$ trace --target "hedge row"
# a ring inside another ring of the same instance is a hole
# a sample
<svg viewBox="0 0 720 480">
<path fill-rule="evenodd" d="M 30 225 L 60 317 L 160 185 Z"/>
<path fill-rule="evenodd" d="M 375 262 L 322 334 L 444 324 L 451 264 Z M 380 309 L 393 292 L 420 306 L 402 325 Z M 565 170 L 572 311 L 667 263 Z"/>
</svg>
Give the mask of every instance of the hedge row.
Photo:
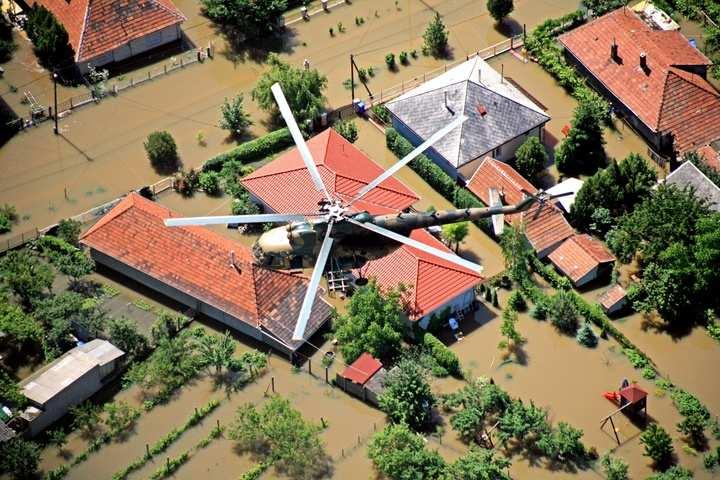
<svg viewBox="0 0 720 480">
<path fill-rule="evenodd" d="M 462 376 L 459 359 L 456 354 L 432 334 L 430 333 L 425 333 L 423 337 L 423 346 L 427 349 L 438 364 L 445 369 L 446 369 L 449 374 L 458 377 Z"/>
<path fill-rule="evenodd" d="M 220 171 L 227 161 L 237 161 L 243 163 L 248 163 L 260 160 L 283 150 L 293 144 L 292 136 L 287 128 L 283 128 L 269 133 L 261 137 L 244 143 L 236 147 L 229 151 L 216 156 L 210 159 L 204 164 L 202 169 L 204 172 L 211 171 Z"/>
<path fill-rule="evenodd" d="M 468 190 L 461 186 L 440 167 L 422 153 L 409 163 L 410 168 L 414 171 L 436 191 L 453 204 L 456 208 L 465 209 L 465 208 L 486 207 L 477 197 Z M 386 128 L 386 145 L 398 158 L 402 158 L 411 152 L 415 147 L 393 128 Z M 492 232 L 487 221 L 479 221 L 475 224 L 488 233 Z"/>
</svg>

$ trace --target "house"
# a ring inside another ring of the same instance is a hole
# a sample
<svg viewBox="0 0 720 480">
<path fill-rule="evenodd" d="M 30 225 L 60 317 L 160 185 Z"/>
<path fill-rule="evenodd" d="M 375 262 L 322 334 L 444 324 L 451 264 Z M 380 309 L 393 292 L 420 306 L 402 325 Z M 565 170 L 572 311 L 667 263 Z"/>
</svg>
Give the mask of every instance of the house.
<svg viewBox="0 0 720 480">
<path fill-rule="evenodd" d="M 124 352 L 106 340 L 96 339 L 74 348 L 22 381 L 19 385 L 23 395 L 29 400 L 30 405 L 20 416 L 27 421 L 27 433 L 31 436 L 35 436 L 61 417 L 72 407 L 81 403 L 100 390 L 116 368 L 120 359 L 124 356 Z"/>
<path fill-rule="evenodd" d="M 305 342 L 292 340 L 293 330 L 298 317 L 308 283 L 307 278 L 256 265 L 249 248 L 203 227 L 165 227 L 164 219 L 179 216 L 170 210 L 133 192 L 126 197 L 81 237 L 81 243 L 90 248 L 91 256 L 96 262 L 124 275 L 147 287 L 258 341 L 266 344 L 291 357 Z M 318 296 L 315 300 L 305 335 L 308 339 L 325 324 L 331 313 L 331 307 Z"/>
<path fill-rule="evenodd" d="M 688 187 L 692 188 L 696 197 L 704 199 L 709 203 L 709 208 L 714 211 L 720 211 L 720 188 L 714 183 L 691 162 L 687 161 L 667 176 L 664 182 L 669 185 L 674 185 L 682 189 Z"/>
<path fill-rule="evenodd" d="M 386 104 L 391 116 L 393 127 L 414 145 L 418 145 L 460 115 L 468 117 L 462 126 L 451 132 L 424 153 L 454 178 L 466 179 L 471 177 L 483 159 L 488 155 L 505 162 L 514 158 L 517 149 L 530 135 L 543 139 L 543 127 L 550 119 L 542 108 L 524 94 L 510 79 L 504 78 L 479 57 L 475 57 L 432 79 Z"/>
<path fill-rule="evenodd" d="M 74 51 L 76 65 L 83 74 L 89 72 L 89 66 L 98 67 L 117 62 L 180 39 L 182 35 L 180 26 L 187 18 L 170 0 L 32 0 L 28 3 L 41 5 L 51 11 L 67 31 L 70 43 Z"/>
<path fill-rule="evenodd" d="M 640 15 L 631 9 L 622 7 L 560 36 L 559 40 L 569 57 L 590 79 L 592 84 L 610 100 L 616 112 L 628 120 L 649 144 L 657 161 L 659 157 L 673 160 L 685 153 L 696 149 L 720 138 L 720 93 L 705 79 L 711 61 L 699 51 L 678 31 L 661 29 L 653 22 L 646 23 Z"/>
<path fill-rule="evenodd" d="M 707 145 L 700 148 L 697 152 L 701 159 L 711 168 L 720 174 L 720 152 L 711 145 Z M 720 141 L 717 142 L 717 148 L 720 149 Z"/>
<path fill-rule="evenodd" d="M 370 261 L 361 269 L 354 272 L 355 277 L 375 278 L 380 287 L 389 288 L 402 284 L 409 288 L 406 299 L 409 306 L 408 319 L 412 322 L 417 322 L 421 328 L 426 329 L 433 314 L 439 314 L 448 308 L 453 312 L 470 312 L 475 300 L 475 287 L 483 281 L 483 277 L 477 273 L 407 245 L 401 245 L 396 250 L 382 258 Z M 419 229 L 412 232 L 409 237 L 442 251 L 450 251 L 445 245 L 430 234 L 427 230 Z"/>
<path fill-rule="evenodd" d="M 353 272 L 354 277 L 376 278 L 382 288 L 394 288 L 401 282 L 412 288 L 409 293 L 413 311 L 410 315 L 410 321 L 420 321 L 423 326 L 431 314 L 446 307 L 463 310 L 468 308 L 474 299 L 473 287 L 483 279 L 478 274 L 405 245 L 399 247 L 381 259 L 370 261 L 360 270 Z M 262 204 L 266 210 L 278 213 L 315 212 L 322 197 L 315 188 L 297 149 L 293 149 L 242 179 L 241 183 L 256 201 Z M 350 199 L 362 188 L 384 171 L 381 167 L 332 129 L 327 129 L 307 142 L 325 185 L 330 193 L 344 199 Z M 363 198 L 351 206 L 352 211 L 366 211 L 372 214 L 386 214 L 406 210 L 418 199 L 417 195 L 400 181 L 391 176 Z M 425 230 L 415 230 L 410 237 L 445 251 L 449 249 Z"/>
<path fill-rule="evenodd" d="M 543 205 L 536 203 L 524 212 L 504 216 L 506 224 L 514 224 L 525 223 L 525 234 L 529 242 L 540 258 L 544 258 L 555 248 L 566 239 L 576 233 L 567 221 L 555 202 L 549 202 Z M 511 166 L 487 156 L 482 162 L 467 184 L 468 189 L 487 205 L 490 205 L 490 189 L 496 189 L 500 194 L 501 200 L 504 205 L 511 205 L 520 202 L 525 196 L 525 191 L 535 195 L 538 190 Z"/>
<path fill-rule="evenodd" d="M 620 284 L 615 284 L 601 295 L 599 298 L 599 302 L 606 314 L 611 315 L 620 312 L 627 304 L 627 298 L 626 291 Z"/>
<path fill-rule="evenodd" d="M 374 358 L 371 354 L 364 352 L 350 365 L 345 368 L 343 372 L 336 375 L 336 384 L 347 393 L 362 399 L 376 406 L 379 406 L 379 397 L 384 389 L 384 382 L 387 372 L 380 361 Z"/>
<path fill-rule="evenodd" d="M 609 252 L 601 242 L 586 234 L 578 234 L 569 238 L 549 254 L 548 258 L 557 269 L 571 280 L 576 287 L 582 286 L 598 278 L 611 270 L 616 258 Z"/>
<path fill-rule="evenodd" d="M 577 194 L 582 187 L 584 182 L 578 178 L 570 177 L 555 185 L 547 189 L 546 193 L 553 195 L 568 194 L 558 199 L 556 204 L 566 213 L 569 213 L 574 202 Z"/>
</svg>

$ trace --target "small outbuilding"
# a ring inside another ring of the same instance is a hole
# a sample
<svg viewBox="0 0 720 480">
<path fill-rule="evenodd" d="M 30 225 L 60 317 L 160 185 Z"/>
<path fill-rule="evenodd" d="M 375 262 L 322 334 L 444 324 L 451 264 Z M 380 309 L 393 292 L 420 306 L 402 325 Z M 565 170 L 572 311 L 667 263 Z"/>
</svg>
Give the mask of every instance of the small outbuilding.
<svg viewBox="0 0 720 480">
<path fill-rule="evenodd" d="M 599 302 L 606 314 L 610 315 L 620 312 L 627 304 L 627 300 L 626 291 L 620 284 L 616 284 L 604 292 L 599 298 Z"/>
<path fill-rule="evenodd" d="M 31 404 L 20 416 L 27 421 L 27 431 L 30 436 L 35 436 L 68 412 L 70 408 L 81 403 L 101 389 L 114 370 L 125 353 L 106 340 L 96 339 L 74 348 L 23 381 L 19 384 L 21 391 Z"/>
<path fill-rule="evenodd" d="M 384 388 L 384 380 L 387 373 L 380 361 L 373 357 L 370 353 L 364 352 L 351 365 L 347 366 L 343 372 L 336 375 L 336 384 L 346 392 L 376 406 L 379 405 L 378 399 Z"/>
<path fill-rule="evenodd" d="M 586 234 L 578 235 L 569 238 L 549 255 L 549 259 L 557 269 L 569 278 L 577 288 L 598 278 L 612 269 L 615 258 L 605 247 L 601 242 Z"/>
<path fill-rule="evenodd" d="M 560 206 L 565 213 L 569 213 L 577 194 L 582 187 L 584 182 L 578 178 L 570 177 L 555 185 L 547 189 L 546 192 L 551 195 L 557 195 L 566 194 L 566 195 L 557 199 L 557 205 Z"/>
</svg>

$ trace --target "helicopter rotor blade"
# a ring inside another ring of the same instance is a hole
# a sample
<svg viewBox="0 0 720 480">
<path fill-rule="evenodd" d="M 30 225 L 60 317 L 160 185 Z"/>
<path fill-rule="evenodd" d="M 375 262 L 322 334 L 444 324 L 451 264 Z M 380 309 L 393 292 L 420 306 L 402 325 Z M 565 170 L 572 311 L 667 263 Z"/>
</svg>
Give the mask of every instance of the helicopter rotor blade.
<svg viewBox="0 0 720 480">
<path fill-rule="evenodd" d="M 279 83 L 272 84 L 271 90 L 274 96 L 281 114 L 286 123 L 288 128 L 300 154 L 308 170 L 317 191 L 323 194 L 325 199 L 332 202 L 333 200 L 323 182 L 314 160 L 309 150 L 302 134 L 297 124 Z"/>
<path fill-rule="evenodd" d="M 390 177 L 411 161 L 463 123 L 467 120 L 466 116 L 460 114 L 460 117 L 436 132 L 429 138 L 403 158 L 389 168 L 379 176 L 364 187 L 349 201 L 348 206 L 360 199 L 377 186 Z"/>
<path fill-rule="evenodd" d="M 399 234 L 393 231 L 383 228 L 371 223 L 363 223 L 350 218 L 345 218 L 349 222 L 378 234 L 420 250 L 448 261 L 477 273 L 482 273 L 483 267 L 475 263 L 464 259 L 452 253 L 440 250 L 405 236 Z"/>
<path fill-rule="evenodd" d="M 205 225 L 228 224 L 267 223 L 281 223 L 297 221 L 305 221 L 305 216 L 297 214 L 260 214 L 256 215 L 242 215 L 220 216 L 196 217 L 166 218 L 164 222 L 166 226 L 172 227 L 179 226 L 196 226 Z"/>
<path fill-rule="evenodd" d="M 296 341 L 302 341 L 304 338 L 304 334 L 309 320 L 316 295 L 323 272 L 333 244 L 333 238 L 330 236 L 333 225 L 332 221 L 328 223 L 324 239 L 317 257 L 314 267 L 303 301 L 299 316 L 294 331 L 292 339 Z"/>
<path fill-rule="evenodd" d="M 504 214 L 501 213 L 499 214 L 492 215 L 491 219 L 493 227 L 494 233 L 496 236 L 500 236 L 504 230 Z M 496 188 L 490 188 L 489 191 L 490 207 L 501 207 L 502 205 L 499 192 Z"/>
</svg>

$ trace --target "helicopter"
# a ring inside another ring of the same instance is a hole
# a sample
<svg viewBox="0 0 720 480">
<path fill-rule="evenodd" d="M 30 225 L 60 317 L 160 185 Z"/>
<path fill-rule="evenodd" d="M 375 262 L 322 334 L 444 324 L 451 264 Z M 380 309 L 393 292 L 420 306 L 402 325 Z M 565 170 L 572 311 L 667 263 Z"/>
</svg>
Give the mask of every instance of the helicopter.
<svg viewBox="0 0 720 480">
<path fill-rule="evenodd" d="M 413 230 L 459 222 L 492 218 L 495 234 L 501 234 L 504 226 L 504 215 L 525 211 L 538 201 L 541 206 L 546 202 L 564 194 L 552 196 L 541 191 L 536 194 L 525 192 L 526 197 L 515 205 L 502 205 L 499 193 L 491 189 L 491 203 L 489 207 L 448 210 L 432 212 L 373 215 L 366 211 L 357 211 L 352 208 L 355 203 L 466 120 L 462 115 L 438 131 L 404 157 L 362 188 L 349 200 L 332 196 L 325 185 L 280 86 L 277 82 L 270 88 L 316 189 L 324 197 L 318 204 L 318 211 L 307 214 L 267 214 L 172 218 L 164 220 L 168 227 L 222 224 L 233 225 L 260 223 L 285 223 L 263 233 L 252 247 L 253 255 L 258 264 L 271 268 L 287 268 L 292 260 L 299 258 L 311 262 L 313 269 L 293 335 L 293 340 L 302 340 L 324 269 L 332 251 L 334 260 L 344 268 L 359 268 L 367 262 L 385 256 L 404 244 L 438 257 L 466 269 L 480 273 L 482 266 L 452 254 L 408 237 Z"/>
</svg>

